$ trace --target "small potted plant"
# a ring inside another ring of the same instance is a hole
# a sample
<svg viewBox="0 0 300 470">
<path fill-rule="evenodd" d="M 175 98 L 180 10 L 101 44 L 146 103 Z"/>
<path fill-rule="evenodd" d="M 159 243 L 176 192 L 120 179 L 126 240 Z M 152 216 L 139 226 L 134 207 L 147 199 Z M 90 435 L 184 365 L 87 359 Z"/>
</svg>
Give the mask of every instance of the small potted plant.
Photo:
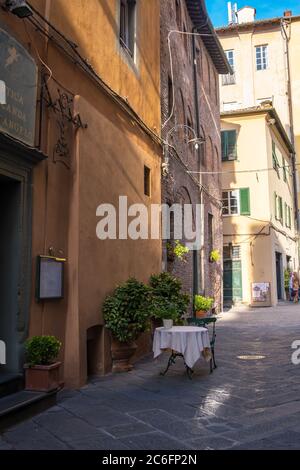
<svg viewBox="0 0 300 470">
<path fill-rule="evenodd" d="M 209 259 L 211 263 L 216 263 L 220 260 L 221 256 L 219 250 L 212 250 L 210 254 L 210 255 Z"/>
<path fill-rule="evenodd" d="M 214 303 L 214 299 L 208 297 L 204 297 L 200 295 L 196 295 L 194 298 L 194 308 L 196 315 L 197 318 L 204 318 L 207 316 L 207 312 L 211 309 Z"/>
<path fill-rule="evenodd" d="M 169 329 L 173 327 L 174 323 L 176 324 L 180 319 L 180 313 L 177 305 L 176 304 L 165 301 L 161 302 L 159 303 L 161 304 L 156 305 L 154 312 L 156 318 L 160 318 L 162 320 L 164 328 Z"/>
<path fill-rule="evenodd" d="M 110 330 L 112 337 L 112 343 L 111 348 L 113 363 L 113 372 L 129 372 L 133 367 L 130 361 L 136 350 L 137 346 L 135 342 L 141 334 L 149 329 L 150 323 L 150 290 L 147 285 L 134 279 L 130 279 L 125 283 L 119 286 L 112 295 L 107 297 L 103 306 L 104 319 L 106 328 Z"/>
<path fill-rule="evenodd" d="M 53 336 L 36 336 L 27 340 L 25 344 L 26 357 L 27 361 L 24 367 L 25 371 L 25 386 L 26 390 L 45 392 L 49 392 L 59 389 L 60 384 L 59 379 L 59 371 L 61 364 L 57 359 L 62 345 L 60 341 Z"/>
</svg>

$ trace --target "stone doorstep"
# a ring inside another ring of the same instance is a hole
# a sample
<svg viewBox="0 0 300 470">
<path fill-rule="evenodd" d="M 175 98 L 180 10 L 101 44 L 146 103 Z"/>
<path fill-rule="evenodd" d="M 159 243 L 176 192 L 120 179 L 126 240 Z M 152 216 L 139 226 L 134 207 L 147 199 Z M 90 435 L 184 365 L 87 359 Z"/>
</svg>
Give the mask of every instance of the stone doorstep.
<svg viewBox="0 0 300 470">
<path fill-rule="evenodd" d="M 14 393 L 0 399 L 0 433 L 2 433 L 11 427 L 38 414 L 55 405 L 56 405 L 56 398 L 58 390 L 49 393 L 41 392 L 32 392 L 23 390 L 16 393 Z"/>
</svg>

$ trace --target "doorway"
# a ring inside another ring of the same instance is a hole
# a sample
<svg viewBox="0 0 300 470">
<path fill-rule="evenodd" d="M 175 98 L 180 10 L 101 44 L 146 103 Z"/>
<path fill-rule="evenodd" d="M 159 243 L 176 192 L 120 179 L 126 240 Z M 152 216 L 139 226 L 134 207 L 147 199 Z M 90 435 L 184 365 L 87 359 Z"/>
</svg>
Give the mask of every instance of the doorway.
<svg viewBox="0 0 300 470">
<path fill-rule="evenodd" d="M 20 286 L 21 246 L 21 183 L 17 180 L 11 178 L 0 174 L 0 207 L 1 219 L 0 244 L 0 338 L 5 344 L 6 351 L 5 364 L 0 365 L 0 381 L 2 382 L 19 373 L 19 349 L 18 326 Z"/>
<path fill-rule="evenodd" d="M 276 252 L 276 274 L 277 292 L 277 296 L 278 300 L 282 300 L 283 298 L 283 285 L 282 266 L 282 254 L 278 252 Z"/>
<path fill-rule="evenodd" d="M 224 258 L 223 277 L 224 289 L 223 297 L 225 307 L 231 306 L 242 301 L 243 297 L 242 272 L 241 247 L 229 245 L 224 247 L 223 252 Z"/>
</svg>

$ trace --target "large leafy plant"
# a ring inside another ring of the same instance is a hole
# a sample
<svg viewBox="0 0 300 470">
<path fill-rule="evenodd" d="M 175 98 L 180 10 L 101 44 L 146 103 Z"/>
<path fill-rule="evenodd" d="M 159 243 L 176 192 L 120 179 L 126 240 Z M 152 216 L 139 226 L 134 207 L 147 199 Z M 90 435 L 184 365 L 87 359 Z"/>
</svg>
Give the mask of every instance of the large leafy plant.
<svg viewBox="0 0 300 470">
<path fill-rule="evenodd" d="M 182 292 L 182 284 L 180 280 L 167 272 L 164 272 L 157 275 L 152 275 L 150 279 L 152 314 L 157 318 L 162 318 L 162 314 L 166 314 L 166 308 L 170 308 L 170 306 L 176 309 L 178 319 L 185 314 L 190 302 L 190 298 L 189 295 Z"/>
<path fill-rule="evenodd" d="M 25 349 L 27 361 L 30 366 L 41 365 L 49 365 L 55 362 L 57 358 L 61 348 L 62 344 L 58 339 L 53 336 L 36 336 L 27 340 L 25 344 Z"/>
<path fill-rule="evenodd" d="M 147 330 L 149 326 L 150 308 L 150 289 L 145 284 L 134 279 L 130 279 L 125 283 L 117 287 L 113 295 L 107 297 L 103 305 L 104 318 L 106 327 L 110 330 L 114 338 L 124 343 L 130 342 L 136 340 L 141 333 Z"/>
</svg>

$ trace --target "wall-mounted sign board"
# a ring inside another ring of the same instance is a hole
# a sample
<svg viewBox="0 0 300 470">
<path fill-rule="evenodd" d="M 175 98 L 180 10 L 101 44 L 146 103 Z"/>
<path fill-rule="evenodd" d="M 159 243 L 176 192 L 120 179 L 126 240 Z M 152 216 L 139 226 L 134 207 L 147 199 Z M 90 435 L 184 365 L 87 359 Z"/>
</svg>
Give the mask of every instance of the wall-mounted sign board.
<svg viewBox="0 0 300 470">
<path fill-rule="evenodd" d="M 267 307 L 271 306 L 271 284 L 267 282 L 262 282 L 264 283 L 252 283 L 251 286 L 251 306 L 254 307 Z"/>
<path fill-rule="evenodd" d="M 64 295 L 64 268 L 66 260 L 58 258 L 47 256 L 39 256 L 37 260 L 37 273 L 36 292 L 36 296 L 39 301 L 44 300 L 54 300 L 63 299 Z"/>
<path fill-rule="evenodd" d="M 4 30 L 0 28 L 0 79 L 1 83 L 0 87 L 2 96 L 0 107 L 0 131 L 5 133 L 32 147 L 34 146 L 35 140 L 36 113 L 37 99 L 38 70 L 35 61 L 24 47 Z"/>
</svg>

